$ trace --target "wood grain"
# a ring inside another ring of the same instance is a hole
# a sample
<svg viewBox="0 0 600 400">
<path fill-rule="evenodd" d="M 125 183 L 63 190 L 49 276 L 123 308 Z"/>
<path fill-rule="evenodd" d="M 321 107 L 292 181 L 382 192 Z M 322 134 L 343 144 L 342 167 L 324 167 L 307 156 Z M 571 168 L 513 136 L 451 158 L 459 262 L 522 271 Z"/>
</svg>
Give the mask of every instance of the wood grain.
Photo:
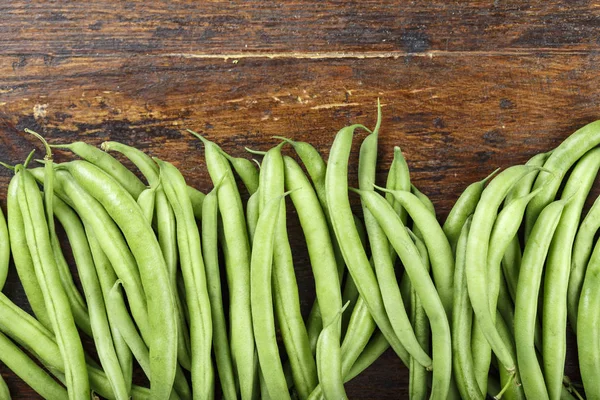
<svg viewBox="0 0 600 400">
<path fill-rule="evenodd" d="M 270 137 L 279 134 L 313 143 L 326 157 L 336 131 L 351 122 L 374 126 L 377 97 L 384 105 L 378 178 L 382 183 L 392 158 L 393 146 L 402 146 L 416 185 L 432 199 L 442 221 L 463 189 L 496 168 L 523 162 L 535 153 L 552 149 L 577 128 L 599 118 L 600 8 L 590 1 L 556 2 L 475 1 L 465 2 L 421 1 L 349 1 L 227 2 L 221 1 L 33 2 L 19 0 L 0 4 L 0 160 L 12 163 L 21 161 L 32 148 L 41 148 L 35 139 L 22 133 L 25 127 L 41 132 L 52 143 L 82 140 L 98 145 L 107 138 L 134 145 L 151 154 L 171 161 L 183 172 L 190 184 L 207 192 L 211 187 L 200 144 L 185 132 L 185 128 L 196 130 L 237 156 L 245 155 L 244 146 L 264 150 L 278 142 Z M 407 397 L 407 371 L 390 351 L 371 368 L 347 386 L 351 398 L 378 399 Z M 306 314 L 314 297 L 314 285 L 297 225 L 291 228 L 303 309 Z M 18 399 L 37 397 L 1 365 L 0 370 Z M 26 306 L 14 272 L 5 292 L 19 304 Z M 356 184 L 357 150 L 363 133 L 357 135 L 349 178 Z M 4 208 L 9 171 L 0 172 L 0 199 Z M 576 356 L 570 351 L 567 370 L 577 379 Z M 70 155 L 58 152 L 58 159 L 66 160 Z"/>
</svg>

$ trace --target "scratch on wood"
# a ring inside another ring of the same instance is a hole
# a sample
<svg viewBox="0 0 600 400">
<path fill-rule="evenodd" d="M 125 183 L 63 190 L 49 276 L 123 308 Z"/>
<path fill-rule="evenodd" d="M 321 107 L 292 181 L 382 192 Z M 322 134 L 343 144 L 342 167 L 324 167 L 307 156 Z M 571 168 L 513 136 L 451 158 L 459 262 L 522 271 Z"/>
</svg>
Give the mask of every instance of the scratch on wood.
<svg viewBox="0 0 600 400">
<path fill-rule="evenodd" d="M 327 104 L 314 106 L 309 109 L 315 110 L 324 109 L 328 109 L 340 107 L 356 106 L 360 104 L 358 103 L 330 103 L 332 104 Z"/>
<path fill-rule="evenodd" d="M 522 56 L 531 56 L 543 54 L 568 55 L 585 55 L 589 54 L 589 50 L 573 50 L 553 48 L 516 48 L 512 49 L 486 51 L 440 50 L 435 50 L 424 52 L 388 51 L 380 52 L 376 51 L 372 52 L 359 52 L 355 51 L 343 52 L 281 52 L 273 53 L 255 52 L 220 54 L 198 53 L 168 53 L 161 56 L 166 57 L 177 57 L 195 59 L 221 59 L 225 61 L 253 58 L 280 59 L 346 59 L 350 58 L 357 59 L 382 59 L 389 58 L 396 59 L 404 57 L 425 57 L 429 58 L 438 57 L 473 57 Z"/>
</svg>

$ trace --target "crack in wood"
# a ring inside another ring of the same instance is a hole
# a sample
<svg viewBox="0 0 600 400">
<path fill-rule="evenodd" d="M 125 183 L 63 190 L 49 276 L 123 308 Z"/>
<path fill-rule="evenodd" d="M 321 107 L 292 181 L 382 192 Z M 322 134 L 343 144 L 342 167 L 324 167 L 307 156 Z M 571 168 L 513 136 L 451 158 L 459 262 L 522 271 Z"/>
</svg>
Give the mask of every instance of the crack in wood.
<svg viewBox="0 0 600 400">
<path fill-rule="evenodd" d="M 544 54 L 563 55 L 589 55 L 595 51 L 585 49 L 579 50 L 572 50 L 552 48 L 516 48 L 512 49 L 485 51 L 465 51 L 435 50 L 423 52 L 389 51 L 379 52 L 375 51 L 369 52 L 350 51 L 332 52 L 299 52 L 255 53 L 230 53 L 222 54 L 200 53 L 170 53 L 162 55 L 164 57 L 177 57 L 195 59 L 222 59 L 226 61 L 230 59 L 236 61 L 240 59 L 258 59 L 262 58 L 269 59 L 380 59 L 391 58 L 396 59 L 404 57 L 471 57 L 475 56 L 484 57 L 509 56 L 536 56 Z"/>
</svg>

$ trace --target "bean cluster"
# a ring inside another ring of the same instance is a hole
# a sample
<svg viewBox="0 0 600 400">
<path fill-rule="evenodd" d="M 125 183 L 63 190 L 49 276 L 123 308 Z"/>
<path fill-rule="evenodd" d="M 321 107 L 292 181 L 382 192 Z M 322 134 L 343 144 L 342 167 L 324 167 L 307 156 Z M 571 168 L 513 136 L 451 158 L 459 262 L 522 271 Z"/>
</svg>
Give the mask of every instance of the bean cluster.
<svg viewBox="0 0 600 400">
<path fill-rule="evenodd" d="M 483 399 L 487 395 L 512 399 L 600 398 L 600 246 L 594 243 L 600 224 L 600 201 L 596 201 L 583 217 L 584 207 L 600 167 L 600 121 L 582 127 L 552 151 L 534 156 L 526 164 L 509 167 L 465 188 L 443 224 L 439 223 L 432 202 L 411 183 L 409 169 L 400 149 L 396 146 L 384 188 L 375 184 L 381 112 L 376 126 L 372 131 L 360 124 L 342 128 L 334 138 L 327 163 L 312 145 L 279 136 L 281 143 L 265 152 L 252 151 L 261 164 L 227 154 L 215 143 L 191 131 L 201 141 L 213 188 L 207 195 L 191 187 L 173 164 L 121 143 L 108 141 L 100 149 L 82 142 L 51 146 L 38 134 L 28 130 L 45 144 L 46 154 L 41 167 L 31 168 L 33 151 L 23 164 L 7 167 L 14 171 L 7 193 L 7 218 L 0 212 L 0 290 L 5 284 L 11 256 L 32 312 L 26 312 L 0 292 L 0 361 L 46 399 L 89 399 L 96 395 L 109 399 L 212 399 L 216 394 L 226 399 L 346 399 L 344 383 L 357 376 L 390 347 L 410 370 L 409 397 Z M 287 221 L 289 206 L 294 209 L 302 229 L 315 282 L 316 299 L 308 317 L 302 315 Z M 581 383 L 571 381 L 565 374 L 567 328 L 576 331 Z M 360 147 L 357 188 L 348 187 L 348 163 L 356 130 L 368 132 Z M 72 151 L 79 158 L 63 163 L 53 163 L 53 149 Z M 149 388 L 133 384 L 134 359 L 148 379 Z M 95 358 L 81 342 L 84 337 L 93 338 Z M 10 399 L 8 388 L 0 377 L 0 399 Z M 353 194 L 360 197 L 360 210 L 350 205 Z M 65 241 L 75 262 L 72 268 L 67 261 Z M 61 226 L 67 240 L 60 240 L 55 223 Z M 80 292 L 73 277 L 74 270 L 84 293 Z M 137 168 L 132 172 L 118 158 Z"/>
</svg>

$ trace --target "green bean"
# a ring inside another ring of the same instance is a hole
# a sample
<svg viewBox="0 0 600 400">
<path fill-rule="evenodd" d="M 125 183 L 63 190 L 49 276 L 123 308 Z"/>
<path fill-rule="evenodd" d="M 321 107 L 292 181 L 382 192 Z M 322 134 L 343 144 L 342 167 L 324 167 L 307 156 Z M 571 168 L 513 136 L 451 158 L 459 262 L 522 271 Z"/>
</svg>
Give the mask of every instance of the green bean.
<svg viewBox="0 0 600 400">
<path fill-rule="evenodd" d="M 341 336 L 341 318 L 342 301 L 337 266 L 325 217 L 315 192 L 298 164 L 291 158 L 287 156 L 283 158 L 285 170 L 285 186 L 287 190 L 294 190 L 289 194 L 297 212 L 306 241 L 316 286 L 316 290 L 319 307 L 323 327 L 328 327 L 321 332 L 317 345 L 317 359 L 321 358 L 323 370 L 317 369 L 319 379 L 323 384 L 325 397 L 334 399 L 346 397 L 343 386 L 341 368 L 340 340 Z M 324 333 L 327 337 L 320 346 L 318 345 Z"/>
<path fill-rule="evenodd" d="M 112 287 L 118 279 L 111 264 L 109 259 L 102 250 L 97 238 L 92 228 L 84 224 L 84 227 L 90 250 L 102 292 L 105 304 L 108 302 L 108 296 Z M 132 352 L 116 325 L 113 314 L 109 311 L 107 314 L 114 345 L 121 369 L 126 382 L 130 387 L 132 380 L 133 364 Z M 123 303 L 123 309 L 129 320 L 132 318 L 127 311 L 126 307 Z M 134 325 L 132 320 L 130 324 Z M 110 308 L 106 306 L 107 310 Z"/>
<path fill-rule="evenodd" d="M 223 307 L 218 255 L 218 218 L 217 187 L 205 197 L 203 205 L 202 234 L 203 254 L 206 270 L 207 284 L 211 310 L 213 329 L 213 344 L 217 368 L 224 399 L 235 399 L 237 396 L 227 330 L 226 319 Z"/>
<path fill-rule="evenodd" d="M 69 397 L 75 399 L 83 399 L 89 397 L 89 385 L 83 349 L 71 311 L 68 300 L 59 278 L 58 269 L 54 260 L 49 234 L 49 227 L 44 212 L 41 195 L 35 180 L 28 171 L 19 166 L 14 171 L 21 176 L 18 198 L 24 223 L 27 242 L 34 265 L 36 275 L 45 300 L 50 319 L 65 366 L 65 373 Z M 46 194 L 46 202 L 47 212 L 49 216 L 48 220 L 52 219 L 52 199 L 54 195 L 52 190 L 53 172 L 51 163 L 48 163 L 45 186 L 49 190 Z"/>
<path fill-rule="evenodd" d="M 112 178 L 94 165 L 84 161 L 72 161 L 62 165 L 92 196 L 100 202 L 122 231 L 137 262 L 148 305 L 148 316 L 151 329 L 149 344 L 153 380 L 151 384 L 152 396 L 163 399 L 168 397 L 171 391 L 176 370 L 177 354 L 177 328 L 174 296 L 171 292 L 167 269 L 160 247 L 152 229 L 145 219 L 135 200 Z"/>
<path fill-rule="evenodd" d="M 579 227 L 575 237 L 572 254 L 572 261 L 567 294 L 567 303 L 568 319 L 574 332 L 577 333 L 577 321 L 578 305 L 588 262 L 593 249 L 595 237 L 597 232 L 600 227 L 600 196 L 594 202 Z"/>
<path fill-rule="evenodd" d="M 221 150 L 222 154 L 229 162 L 232 166 L 235 171 L 242 181 L 247 190 L 250 195 L 254 194 L 258 190 L 259 182 L 259 174 L 255 164 L 250 160 L 240 157 L 234 157 L 225 152 L 226 151 Z"/>
<path fill-rule="evenodd" d="M 497 331 L 494 320 L 495 312 L 491 312 L 489 305 L 490 301 L 486 290 L 489 280 L 487 276 L 487 256 L 491 234 L 499 206 L 515 182 L 533 170 L 533 167 L 519 165 L 508 168 L 497 175 L 484 190 L 478 203 L 474 214 L 467 246 L 466 271 L 468 290 L 477 323 L 482 332 L 502 365 L 511 373 L 515 371 L 516 365 L 510 350 L 510 344 L 504 343 Z M 480 301 L 487 298 L 487 301 Z"/>
<path fill-rule="evenodd" d="M 7 192 L 7 218 L 11 249 L 14 263 L 18 276 L 34 315 L 46 328 L 51 329 L 51 324 L 46 307 L 41 289 L 36 277 L 33 262 L 28 247 L 23 223 L 23 219 L 17 197 L 19 192 L 20 177 L 15 175 L 10 181 Z"/>
<path fill-rule="evenodd" d="M 274 241 L 273 274 L 274 304 L 284 344 L 289 357 L 294 381 L 294 386 L 301 399 L 307 398 L 318 382 L 316 366 L 312 353 L 307 333 L 300 310 L 299 294 L 294 269 L 293 261 L 287 233 L 286 211 L 285 204 L 282 204 L 279 213 Z M 284 191 L 284 164 L 279 145 L 269 150 L 266 154 L 261 165 L 260 182 L 260 192 L 261 199 L 259 209 L 261 213 L 269 201 L 282 195 Z"/>
<path fill-rule="evenodd" d="M 149 156 L 142 151 L 134 147 L 126 145 L 122 143 L 113 141 L 108 141 L 101 144 L 101 149 L 107 152 L 111 151 L 115 151 L 120 153 L 124 156 L 136 166 L 144 176 L 150 185 L 151 186 L 159 182 L 159 169 L 150 156 Z M 190 197 L 194 211 L 194 215 L 196 219 L 201 219 L 201 215 L 202 203 L 204 198 L 204 194 L 198 190 L 189 186 L 188 187 L 188 194 Z"/>
<path fill-rule="evenodd" d="M 204 144 L 206 163 L 213 185 L 224 179 L 220 185 L 217 193 L 219 209 L 222 219 L 224 240 L 223 245 L 227 247 L 225 262 L 230 298 L 230 326 L 231 336 L 230 341 L 233 365 L 238 377 L 241 395 L 241 399 L 251 399 L 255 390 L 255 385 L 257 374 L 255 356 L 254 334 L 252 327 L 252 317 L 250 303 L 250 246 L 241 198 L 232 172 L 227 161 L 218 146 L 202 137 L 197 135 Z"/>
<path fill-rule="evenodd" d="M 9 389 L 7 385 L 5 380 L 0 376 L 0 398 L 10 400 L 11 398 L 10 390 Z"/>
<path fill-rule="evenodd" d="M 565 201 L 556 201 L 547 206 L 541 213 L 532 230 L 523 255 L 517 288 L 515 304 L 515 326 L 514 333 L 517 351 L 517 360 L 524 390 L 528 397 L 538 399 L 549 398 L 541 367 L 538 361 L 535 350 L 534 339 L 538 297 L 541 283 L 544 265 L 550 244 L 561 217 L 565 205 Z"/>
<path fill-rule="evenodd" d="M 423 233 L 423 239 L 430 254 L 433 277 L 437 291 L 449 318 L 451 317 L 453 296 L 453 284 L 454 260 L 452 250 L 448 241 L 431 208 L 424 204 L 418 196 L 406 191 L 391 191 L 396 201 L 404 207 L 416 225 Z M 379 188 L 385 192 L 389 192 L 387 189 Z"/>
<path fill-rule="evenodd" d="M 335 233 L 347 266 L 360 294 L 367 304 L 369 311 L 386 338 L 398 353 L 402 347 L 398 340 L 388 319 L 375 275 L 369 264 L 365 251 L 360 241 L 353 219 L 348 197 L 348 160 L 352 142 L 353 131 L 359 126 L 355 125 L 344 128 L 338 132 L 331 149 L 326 175 L 327 201 Z"/>
<path fill-rule="evenodd" d="M 178 255 L 177 242 L 177 230 L 174 212 L 161 185 L 157 184 L 156 199 L 156 208 L 157 236 L 160 247 L 166 262 L 171 290 L 174 295 L 178 328 L 178 359 L 183 368 L 190 370 L 191 366 L 190 351 L 190 337 L 182 302 L 182 298 L 179 294 L 177 287 Z"/>
<path fill-rule="evenodd" d="M 456 245 L 461 232 L 462 227 L 469 216 L 474 213 L 475 209 L 487 182 L 498 172 L 498 168 L 485 178 L 482 180 L 472 183 L 464 190 L 455 203 L 448 215 L 443 225 L 443 229 L 454 252 L 456 249 Z"/>
<path fill-rule="evenodd" d="M 341 368 L 341 353 L 339 344 L 340 316 L 344 311 L 343 307 L 339 312 L 338 316 L 329 321 L 329 324 L 325 324 L 317 343 L 317 363 L 319 380 L 323 390 L 326 399 L 348 399 L 344 389 Z"/>
<path fill-rule="evenodd" d="M 402 262 L 414 288 L 422 303 L 423 307 L 429 318 L 432 332 L 433 354 L 433 367 L 432 398 L 446 398 L 450 387 L 452 364 L 450 330 L 446 313 L 440 297 L 437 293 L 432 280 L 424 266 L 415 245 L 403 225 L 398 215 L 384 198 L 372 191 L 358 191 L 360 196 L 383 229 Z"/>
<path fill-rule="evenodd" d="M 574 163 L 591 149 L 597 146 L 600 142 L 600 121 L 595 121 L 584 126 L 572 134 L 557 147 L 552 152 L 544 164 L 544 170 L 539 173 L 534 185 L 534 189 L 544 186 L 544 189 L 532 201 L 528 207 L 526 215 L 525 228 L 525 238 L 528 234 L 542 209 L 552 201 L 558 191 L 564 177 Z"/>
<path fill-rule="evenodd" d="M 411 186 L 409 168 L 400 148 L 401 147 L 395 146 L 394 149 L 394 155 L 393 160 L 389 169 L 388 175 L 386 183 L 386 188 L 390 190 L 400 190 L 411 191 Z M 406 212 L 399 203 L 398 204 L 391 193 L 386 193 L 386 198 L 400 217 L 403 223 L 406 224 L 408 216 Z"/>
<path fill-rule="evenodd" d="M 96 147 L 80 141 L 65 145 L 53 145 L 50 147 L 70 150 L 81 158 L 101 169 L 113 178 L 126 189 L 133 198 L 137 199 L 140 194 L 146 188 L 142 181 L 132 172 L 117 160 L 109 154 Z"/>
<path fill-rule="evenodd" d="M 6 220 L 3 213 L 0 208 L 0 291 L 2 291 L 6 281 L 9 267 L 10 249 L 10 241 L 8 228 Z"/>
<path fill-rule="evenodd" d="M 281 399 L 290 399 L 277 345 L 273 309 L 273 293 L 271 285 L 272 277 L 272 266 L 274 255 L 275 234 L 283 197 L 273 199 L 264 207 L 258 221 L 255 236 L 255 245 L 252 252 L 251 265 L 251 298 L 253 327 L 261 370 L 269 373 L 262 375 L 270 397 Z"/>
<path fill-rule="evenodd" d="M 211 384 L 213 375 L 211 357 L 212 340 L 213 330 L 211 316 L 210 302 L 200 237 L 193 214 L 192 206 L 186 191 L 187 186 L 184 179 L 179 170 L 167 162 L 155 159 L 161 169 L 161 182 L 162 186 L 175 214 L 177 225 L 177 240 L 179 251 L 179 257 L 184 279 L 188 307 L 190 315 L 190 335 L 192 355 L 192 386 L 195 396 L 207 399 L 211 398 L 214 389 Z"/>
<path fill-rule="evenodd" d="M 362 208 L 376 274 L 384 306 L 395 335 L 407 352 L 419 363 L 427 368 L 431 368 L 431 359 L 421 347 L 415 335 L 401 297 L 390 252 L 388 240 L 383 231 L 363 201 Z M 378 137 L 376 131 L 365 138 L 362 143 L 359 158 L 359 187 L 363 190 L 374 190 L 376 169 L 377 147 Z M 390 341 L 393 348 L 395 343 Z"/>
<path fill-rule="evenodd" d="M 471 335 L 473 319 L 473 313 L 468 294 L 465 269 L 466 248 L 467 240 L 470 230 L 471 218 L 467 218 L 456 243 L 456 257 L 454 281 L 454 288 L 455 292 L 453 302 L 452 325 L 452 347 L 453 355 L 454 375 L 457 386 L 461 396 L 465 399 L 483 399 L 483 395 L 478 384 L 474 370 L 473 357 L 471 350 Z"/>
<path fill-rule="evenodd" d="M 108 257 L 118 277 L 122 280 L 131 309 L 132 314 L 146 342 L 150 340 L 149 331 L 148 313 L 145 294 L 142 287 L 137 264 L 120 230 L 101 204 L 79 185 L 67 171 L 56 170 L 57 189 L 64 191 L 74 205 L 76 210 L 86 225 L 93 229 L 97 237 L 106 239 L 99 242 L 103 251 Z"/>
<path fill-rule="evenodd" d="M 561 194 L 562 199 L 572 198 L 565 207 L 558 227 L 550 247 L 544 280 L 544 285 L 542 319 L 542 351 L 544 375 L 550 398 L 555 399 L 559 397 L 564 373 L 564 364 L 566 357 L 567 293 L 572 256 L 572 247 L 585 201 L 600 167 L 600 147 L 588 152 L 578 161 L 570 175 Z"/>
<path fill-rule="evenodd" d="M 4 335 L 0 333 L 0 361 L 2 362 L 36 392 L 46 399 L 63 399 L 67 397 L 67 391 L 60 385 L 41 368 L 36 363 L 8 338 Z M 4 385 L 0 385 L 0 398 L 8 400 L 11 398 L 5 383 Z"/>
<path fill-rule="evenodd" d="M 415 290 L 411 286 L 411 322 L 414 327 L 415 333 L 420 345 L 425 351 L 429 351 L 429 341 L 430 337 L 429 322 L 422 306 L 419 298 Z M 409 369 L 409 393 L 411 399 L 426 399 L 428 390 L 428 372 L 426 368 L 416 362 L 415 358 L 411 358 Z M 424 266 L 429 272 L 429 256 L 426 246 L 423 241 L 409 231 L 421 257 Z"/>
</svg>

